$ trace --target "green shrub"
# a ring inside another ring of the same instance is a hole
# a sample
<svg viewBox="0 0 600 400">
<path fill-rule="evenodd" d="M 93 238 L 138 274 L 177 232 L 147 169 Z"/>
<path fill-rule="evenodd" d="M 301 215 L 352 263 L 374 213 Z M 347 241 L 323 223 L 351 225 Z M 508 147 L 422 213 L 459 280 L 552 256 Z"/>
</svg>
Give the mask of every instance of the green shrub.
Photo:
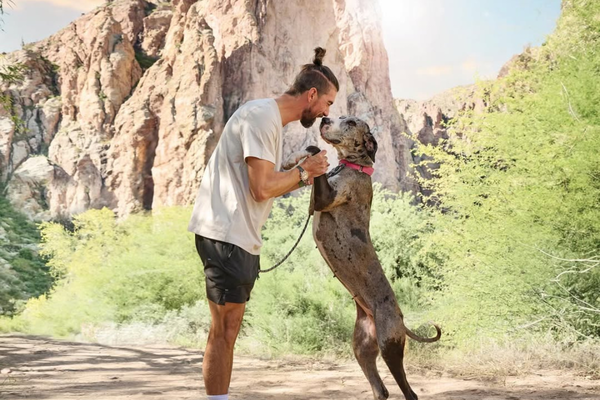
<svg viewBox="0 0 600 400">
<path fill-rule="evenodd" d="M 356 312 L 354 302 L 345 288 L 334 276 L 316 248 L 310 228 L 290 258 L 275 271 L 261 275 L 255 287 L 252 300 L 248 305 L 244 334 L 254 342 L 254 350 L 277 354 L 286 353 L 305 354 L 322 353 L 351 354 L 351 344 Z M 375 184 L 372 214 L 371 236 L 385 271 L 392 281 L 402 308 L 406 310 L 418 311 L 428 296 L 418 283 L 420 277 L 427 277 L 428 271 L 422 270 L 420 262 L 422 244 L 418 241 L 420 229 L 426 229 L 425 214 L 410 204 L 410 197 L 395 195 Z M 284 198 L 275 202 L 271 215 L 262 232 L 265 241 L 261 257 L 262 269 L 269 268 L 285 256 L 302 230 L 308 211 L 310 191 L 305 190 L 301 196 Z M 401 277 L 402 271 L 408 271 L 405 277 Z"/>
<path fill-rule="evenodd" d="M 42 253 L 49 258 L 48 264 L 57 280 L 55 285 L 49 294 L 29 301 L 21 317 L 31 332 L 48 333 L 64 336 L 79 332 L 82 325 L 111 321 L 122 323 L 134 320 L 158 320 L 168 312 L 194 303 L 203 296 L 203 286 L 197 256 L 189 250 L 194 248 L 192 238 L 185 231 L 185 213 L 178 209 L 155 210 L 152 216 L 133 216 L 121 223 L 117 222 L 112 212 L 105 210 L 92 210 L 75 217 L 72 232 L 55 223 L 42 224 Z"/>
<path fill-rule="evenodd" d="M 0 245 L 0 315 L 11 316 L 18 312 L 23 306 L 25 301 L 31 297 L 36 297 L 49 290 L 52 280 L 43 259 L 38 255 L 37 246 L 40 236 L 35 223 L 28 220 L 26 216 L 14 210 L 6 198 L 0 196 L 0 227 L 4 236 Z"/>
<path fill-rule="evenodd" d="M 131 216 L 119 223 L 110 210 L 90 210 L 74 218 L 72 231 L 54 222 L 41 225 L 43 252 L 57 281 L 48 295 L 29 300 L 23 313 L 10 324 L 28 332 L 70 336 L 80 333 L 83 327 L 95 326 L 121 337 L 123 332 L 145 326 L 159 336 L 179 343 L 196 344 L 206 338 L 208 310 L 200 261 L 194 247 L 193 235 L 186 231 L 190 209 L 177 207 L 156 210 L 151 214 Z M 258 347 L 266 353 L 296 353 L 311 354 L 316 352 L 349 353 L 355 315 L 355 306 L 349 293 L 333 275 L 315 247 L 311 229 L 307 230 L 298 247 L 287 261 L 275 271 L 261 274 L 254 289 L 241 335 L 241 342 L 247 347 Z M 389 272 L 403 308 L 417 312 L 425 302 L 427 286 L 416 281 L 427 274 L 419 269 L 419 246 L 410 227 L 419 225 L 422 212 L 410 205 L 409 197 L 393 195 L 376 185 L 373 211 L 374 225 L 372 234 L 385 268 Z M 305 191 L 301 196 L 278 199 L 263 232 L 265 243 L 261 258 L 263 270 L 273 265 L 289 251 L 300 233 L 308 215 L 309 192 Z M 406 266 L 412 266 L 411 274 L 399 279 L 399 272 Z M 407 229 L 391 229 L 401 221 Z M 23 251 L 23 261 L 29 255 Z"/>
<path fill-rule="evenodd" d="M 516 66 L 506 78 L 490 83 L 481 83 L 479 96 L 487 101 L 487 110 L 480 114 L 466 112 L 454 121 L 450 139 L 445 148 L 421 148 L 443 165 L 427 184 L 439 201 L 435 214 L 436 228 L 424 239 L 444 261 L 441 272 L 445 290 L 434 300 L 437 307 L 433 318 L 440 320 L 455 343 L 466 343 L 474 337 L 500 338 L 507 334 L 517 336 L 533 332 L 553 332 L 560 336 L 575 332 L 581 338 L 600 335 L 600 268 L 590 268 L 600 253 L 600 161 L 600 68 L 599 2 L 570 1 L 565 2 L 557 30 L 537 53 Z M 588 262 L 568 261 L 588 258 Z"/>
</svg>

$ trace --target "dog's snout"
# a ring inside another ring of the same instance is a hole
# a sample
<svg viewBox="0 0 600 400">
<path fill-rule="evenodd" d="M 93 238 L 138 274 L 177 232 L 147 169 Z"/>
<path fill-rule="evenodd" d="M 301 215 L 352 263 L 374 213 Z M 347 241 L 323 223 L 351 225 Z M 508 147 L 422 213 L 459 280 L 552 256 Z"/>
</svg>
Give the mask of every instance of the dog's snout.
<svg viewBox="0 0 600 400">
<path fill-rule="evenodd" d="M 321 121 L 320 126 L 321 129 L 326 126 L 330 126 L 333 125 L 333 121 L 329 118 L 325 117 L 323 117 Z"/>
</svg>

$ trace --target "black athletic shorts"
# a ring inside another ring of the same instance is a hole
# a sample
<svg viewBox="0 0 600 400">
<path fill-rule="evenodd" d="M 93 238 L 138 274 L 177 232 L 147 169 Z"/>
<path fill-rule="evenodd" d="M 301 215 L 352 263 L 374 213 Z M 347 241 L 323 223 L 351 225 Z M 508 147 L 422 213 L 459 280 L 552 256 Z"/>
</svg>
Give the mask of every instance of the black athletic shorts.
<svg viewBox="0 0 600 400">
<path fill-rule="evenodd" d="M 244 303 L 248 301 L 260 268 L 259 256 L 251 254 L 237 246 L 233 244 L 219 241 L 196 235 L 195 240 L 196 248 L 204 266 L 206 281 L 207 298 L 215 303 L 223 305 L 227 302 L 236 303 Z"/>
</svg>

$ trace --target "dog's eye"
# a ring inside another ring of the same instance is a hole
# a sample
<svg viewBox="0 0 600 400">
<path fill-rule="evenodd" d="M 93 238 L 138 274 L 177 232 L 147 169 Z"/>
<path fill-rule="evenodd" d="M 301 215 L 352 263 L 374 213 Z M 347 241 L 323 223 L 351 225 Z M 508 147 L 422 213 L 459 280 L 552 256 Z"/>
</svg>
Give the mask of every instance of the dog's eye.
<svg viewBox="0 0 600 400">
<path fill-rule="evenodd" d="M 352 120 L 348 120 L 350 121 L 346 121 L 347 125 L 354 127 L 356 127 L 356 122 Z"/>
</svg>

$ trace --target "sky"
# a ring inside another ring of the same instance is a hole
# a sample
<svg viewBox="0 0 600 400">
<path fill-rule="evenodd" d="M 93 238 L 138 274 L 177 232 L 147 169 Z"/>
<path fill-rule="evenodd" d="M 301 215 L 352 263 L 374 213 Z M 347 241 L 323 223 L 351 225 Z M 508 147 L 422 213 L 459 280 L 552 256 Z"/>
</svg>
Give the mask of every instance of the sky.
<svg viewBox="0 0 600 400">
<path fill-rule="evenodd" d="M 560 0 L 379 0 L 382 13 L 383 38 L 388 53 L 393 97 L 398 98 L 424 100 L 453 87 L 474 83 L 476 78 L 495 78 L 503 65 L 514 55 L 521 53 L 527 45 L 540 46 L 554 29 L 560 13 Z"/>
<path fill-rule="evenodd" d="M 521 53 L 526 46 L 539 46 L 554 29 L 560 12 L 560 0 L 379 0 L 382 18 L 383 37 L 390 63 L 390 77 L 393 96 L 397 98 L 423 100 L 453 87 L 474 83 L 477 78 L 486 79 L 496 77 L 500 69 L 513 55 Z M 104 2 L 96 0 L 12 0 L 4 0 L 5 13 L 0 34 L 0 53 L 21 49 L 21 42 L 28 43 L 45 38 L 66 26 L 83 13 Z"/>
</svg>

